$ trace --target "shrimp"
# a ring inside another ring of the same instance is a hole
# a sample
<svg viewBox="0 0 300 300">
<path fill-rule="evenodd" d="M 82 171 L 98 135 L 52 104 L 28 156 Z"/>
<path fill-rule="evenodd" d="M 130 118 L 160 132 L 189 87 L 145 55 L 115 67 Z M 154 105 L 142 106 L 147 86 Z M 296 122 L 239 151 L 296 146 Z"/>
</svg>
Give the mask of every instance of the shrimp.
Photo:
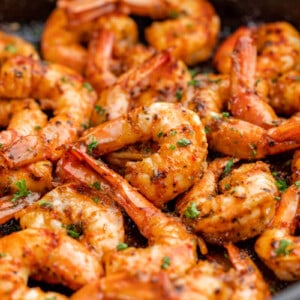
<svg viewBox="0 0 300 300">
<path fill-rule="evenodd" d="M 116 200 L 119 204 L 136 224 L 141 232 L 148 240 L 149 246 L 144 249 L 139 249 L 132 247 L 120 251 L 116 250 L 108 253 L 105 259 L 105 267 L 107 275 L 124 272 L 130 274 L 134 270 L 144 271 L 147 270 L 147 273 L 156 273 L 163 269 L 171 277 L 177 274 L 183 274 L 190 268 L 195 265 L 197 260 L 196 249 L 197 239 L 194 235 L 189 233 L 183 224 L 178 220 L 163 213 L 140 194 L 122 177 L 110 169 L 100 161 L 97 161 L 87 154 L 78 150 L 76 147 L 71 150 L 74 155 L 89 165 L 102 177 L 110 184 L 119 195 Z M 198 238 L 198 241 L 204 254 L 207 250 L 202 240 Z"/>
<path fill-rule="evenodd" d="M 170 56 L 169 52 L 165 51 L 154 55 L 139 66 L 134 67 L 122 75 L 113 86 L 106 89 L 101 93 L 99 99 L 96 101 L 95 108 L 92 114 L 91 121 L 93 125 L 97 125 L 105 121 L 124 116 L 133 108 L 144 105 L 146 106 L 158 101 L 171 102 L 175 102 L 179 101 L 190 78 L 187 68 L 179 62 L 174 61 Z"/>
<path fill-rule="evenodd" d="M 156 274 L 139 273 L 131 274 L 122 273 L 120 274 L 112 274 L 91 283 L 87 285 L 72 295 L 71 300 L 100 299 L 150 299 L 194 300 L 203 299 L 246 299 L 251 299 L 264 300 L 270 297 L 269 289 L 262 276 L 255 265 L 245 252 L 241 251 L 231 243 L 226 246 L 230 261 L 233 266 L 227 271 L 220 265 L 214 262 L 206 261 L 200 261 L 183 275 L 171 280 L 167 277 L 165 272 L 160 272 Z"/>
<path fill-rule="evenodd" d="M 184 222 L 191 226 L 196 232 L 201 233 L 208 242 L 218 244 L 222 244 L 230 242 L 236 242 L 253 237 L 261 233 L 271 221 L 274 215 L 276 203 L 275 197 L 279 194 L 273 177 L 267 164 L 259 162 L 244 164 L 239 167 L 228 174 L 234 162 L 232 158 L 223 158 L 212 161 L 207 170 L 202 177 L 187 194 L 176 203 L 176 208 Z M 218 184 L 218 179 L 221 175 L 225 176 Z"/>
<path fill-rule="evenodd" d="M 276 275 L 281 280 L 292 281 L 300 279 L 300 266 L 299 262 L 300 252 L 300 241 L 299 237 L 293 235 L 295 231 L 296 223 L 296 215 L 299 202 L 299 196 L 300 196 L 298 184 L 296 183 L 290 186 L 283 194 L 277 208 L 275 216 L 271 224 L 257 240 L 255 244 L 255 250 L 260 258 Z"/>
<path fill-rule="evenodd" d="M 157 102 L 145 107 L 140 107 L 130 112 L 127 117 L 122 117 L 103 123 L 92 129 L 88 133 L 78 140 L 76 144 L 81 150 L 98 157 L 106 153 L 120 149 L 124 146 L 138 142 L 152 139 L 159 144 L 160 148 L 157 152 L 142 160 L 137 162 L 127 162 L 125 171 L 127 180 L 140 191 L 143 195 L 157 206 L 162 207 L 164 203 L 169 201 L 192 186 L 196 177 L 202 172 L 205 166 L 205 160 L 207 153 L 207 146 L 205 132 L 200 120 L 196 114 L 189 110 L 182 108 L 179 104 Z"/>
<path fill-rule="evenodd" d="M 34 59 L 39 59 L 39 55 L 34 46 L 25 40 L 17 36 L 9 34 L 3 33 L 5 32 L 0 31 L 0 65 L 1 65 L 8 59 L 16 55 L 21 55 L 29 57 L 31 57 Z"/>
<path fill-rule="evenodd" d="M 173 56 L 189 65 L 194 65 L 209 58 L 216 43 L 220 27 L 220 20 L 213 7 L 207 0 L 199 0 L 177 1 L 179 0 L 167 1 L 158 0 L 156 1 L 142 1 L 120 0 L 115 2 L 116 8 L 124 13 L 150 17 L 154 19 L 168 19 L 162 22 L 153 22 L 152 25 L 145 30 L 145 37 L 147 41 L 151 46 L 160 51 L 170 49 Z M 91 19 L 102 14 L 105 8 L 112 9 L 111 1 L 104 1 L 92 0 L 87 7 L 82 7 L 78 1 L 68 1 L 58 5 L 68 11 L 74 11 L 77 5 L 77 12 L 81 12 L 84 21 L 87 18 Z M 92 7 L 100 10 L 90 13 Z"/>
<path fill-rule="evenodd" d="M 132 300 L 138 300 L 142 299 L 147 300 L 158 300 L 156 299 L 175 300 L 179 299 L 173 297 L 173 290 L 170 282 L 165 273 L 151 274 L 138 272 L 135 274 L 120 273 L 110 275 L 88 284 L 72 295 L 70 300 L 108 299 L 121 300 L 129 299 Z"/>
<path fill-rule="evenodd" d="M 48 193 L 37 202 L 16 214 L 15 218 L 20 220 L 21 228 L 48 228 L 57 231 L 66 232 L 70 235 L 75 237 L 88 249 L 97 256 L 100 262 L 105 253 L 115 249 L 119 243 L 124 242 L 124 227 L 122 214 L 118 208 L 112 201 L 108 202 L 98 197 L 97 193 L 93 193 L 83 190 L 81 186 L 77 186 L 73 184 L 67 184 L 59 186 Z M 95 184 L 94 189 L 102 188 Z"/>
<path fill-rule="evenodd" d="M 223 43 L 216 52 L 214 59 L 214 64 L 219 71 L 223 73 L 229 73 L 231 66 L 230 57 L 235 45 L 237 39 L 242 35 L 249 34 L 254 38 L 257 49 L 258 56 L 256 72 L 260 78 L 268 78 L 271 80 L 288 71 L 298 69 L 299 65 L 300 47 L 300 39 L 299 32 L 290 24 L 286 22 L 275 22 L 273 23 L 268 23 L 252 28 L 245 27 L 239 28 L 236 32 L 223 42 Z"/>
<path fill-rule="evenodd" d="M 48 99 L 48 105 L 53 111 L 54 117 L 49 120 L 48 123 L 34 134 L 22 136 L 9 146 L 1 148 L 1 166 L 13 168 L 18 167 L 41 160 L 48 159 L 55 161 L 59 158 L 63 151 L 57 148 L 66 143 L 74 142 L 82 131 L 82 125 L 88 122 L 94 103 L 96 95 L 88 83 L 83 82 L 83 78 L 71 70 L 59 65 L 45 65 L 41 62 L 28 58 L 17 56 L 7 61 L 2 67 L 0 71 L 0 97 L 13 98 L 33 97 L 43 99 Z"/>
<path fill-rule="evenodd" d="M 8 116 L 3 120 L 5 124 L 5 119 L 11 116 L 10 120 L 8 120 L 7 129 L 0 132 L 0 139 L 1 147 L 11 145 L 18 137 L 33 134 L 46 125 L 47 121 L 47 116 L 42 111 L 37 103 L 32 99 L 25 99 L 17 101 L 19 100 L 4 101 L 4 110 L 8 109 L 10 111 Z M 2 109 L 2 99 L 0 103 Z"/>
<path fill-rule="evenodd" d="M 230 97 L 228 103 L 228 107 L 234 117 L 241 119 L 265 128 L 269 128 L 281 122 L 280 121 L 272 107 L 256 94 L 255 89 L 256 50 L 251 37 L 244 35 L 238 38 L 232 55 L 232 64 L 230 78 Z"/>
<path fill-rule="evenodd" d="M 206 128 L 208 144 L 212 150 L 231 156 L 244 159 L 260 159 L 264 157 L 289 151 L 300 147 L 299 132 L 300 124 L 299 120 L 290 119 L 282 123 L 277 127 L 266 129 L 251 123 L 219 114 L 211 117 L 209 122 L 206 123 Z"/>
<path fill-rule="evenodd" d="M 51 284 L 61 284 L 75 290 L 96 279 L 101 275 L 103 271 L 96 258 L 92 255 L 77 241 L 68 236 L 64 233 L 56 233 L 52 231 L 44 229 L 35 229 L 31 228 L 15 232 L 0 239 L 1 267 L 1 283 L 4 279 L 6 283 L 1 285 L 1 293 L 12 297 L 7 299 L 21 299 L 17 297 L 24 291 L 30 295 L 30 291 L 27 285 L 28 276 L 40 281 L 45 281 Z M 4 270 L 10 270 L 9 274 L 4 274 Z M 39 291 L 32 290 L 34 294 Z"/>
</svg>

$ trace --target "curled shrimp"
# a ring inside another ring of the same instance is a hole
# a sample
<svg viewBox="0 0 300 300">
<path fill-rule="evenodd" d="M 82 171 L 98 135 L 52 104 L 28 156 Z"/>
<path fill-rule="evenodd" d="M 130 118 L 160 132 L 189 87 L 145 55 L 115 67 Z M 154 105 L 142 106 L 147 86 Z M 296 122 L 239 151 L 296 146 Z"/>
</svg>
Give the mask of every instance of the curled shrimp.
<svg viewBox="0 0 300 300">
<path fill-rule="evenodd" d="M 294 235 L 296 224 L 296 214 L 299 201 L 299 189 L 297 183 L 290 186 L 283 194 L 277 208 L 275 216 L 271 224 L 257 240 L 255 244 L 255 251 L 262 260 L 276 275 L 281 280 L 292 281 L 299 280 L 300 276 L 299 260 L 300 246 L 299 237 L 295 236 Z"/>
<path fill-rule="evenodd" d="M 232 55 L 232 63 L 230 77 L 230 97 L 228 103 L 228 107 L 234 117 L 241 119 L 265 128 L 269 128 L 281 122 L 280 121 L 272 107 L 256 93 L 255 88 L 256 80 L 255 82 L 256 60 L 256 48 L 251 37 L 246 35 L 244 35 L 238 38 Z"/>
<path fill-rule="evenodd" d="M 112 186 L 119 195 L 116 200 L 125 210 L 138 227 L 140 231 L 148 240 L 149 246 L 144 249 L 139 249 L 132 247 L 120 251 L 116 250 L 108 253 L 105 259 L 105 268 L 108 275 L 121 272 L 132 273 L 132 270 L 139 270 L 143 271 L 147 270 L 147 273 L 156 273 L 163 269 L 172 277 L 176 274 L 183 274 L 190 268 L 195 265 L 197 259 L 196 250 L 197 239 L 194 235 L 190 234 L 182 223 L 176 219 L 163 213 L 149 202 L 140 194 L 122 177 L 111 170 L 101 162 L 97 161 L 87 154 L 75 148 L 70 151 L 77 157 L 89 165 Z M 202 240 L 198 240 L 204 253 L 208 250 Z"/>
<path fill-rule="evenodd" d="M 230 242 L 235 242 L 256 236 L 262 232 L 271 221 L 274 215 L 276 203 L 275 197 L 277 196 L 278 192 L 275 182 L 267 164 L 260 162 L 245 164 L 229 173 L 234 163 L 233 159 L 225 158 L 217 159 L 210 163 L 208 168 L 202 177 L 184 197 L 177 202 L 176 208 L 184 222 L 188 224 L 197 232 L 201 233 L 208 242 L 213 243 L 222 244 Z M 218 180 L 221 175 L 224 176 L 218 184 Z"/>
<path fill-rule="evenodd" d="M 196 0 L 180 1 L 176 0 L 170 1 L 143 1 L 121 0 L 113 4 L 121 7 L 121 11 L 130 14 L 134 14 L 142 16 L 147 16 L 156 19 L 168 19 L 161 22 L 155 22 L 145 30 L 145 37 L 149 44 L 159 51 L 169 49 L 176 58 L 182 60 L 189 65 L 193 65 L 209 58 L 216 43 L 220 27 L 220 20 L 213 7 L 207 0 L 195 1 Z M 69 1 L 68 5 L 64 0 L 64 5 L 59 5 L 68 11 L 73 10 L 78 4 L 78 9 L 84 17 L 88 15 L 91 7 L 99 9 L 99 13 L 90 14 L 90 19 L 102 13 L 105 7 L 109 8 L 112 1 L 103 1 L 93 0 L 88 7 L 82 7 L 78 1 Z"/>
<path fill-rule="evenodd" d="M 89 250 L 97 256 L 100 261 L 105 253 L 116 248 L 118 244 L 124 242 L 124 231 L 123 218 L 121 212 L 112 201 L 108 202 L 101 198 L 97 197 L 97 193 L 92 193 L 75 185 L 66 184 L 59 186 L 48 193 L 37 202 L 16 214 L 15 218 L 20 220 L 21 228 L 48 228 L 56 231 L 67 232 L 75 237 Z M 95 186 L 93 190 L 101 189 L 99 181 Z"/>
<path fill-rule="evenodd" d="M 277 127 L 266 129 L 242 120 L 236 119 L 219 114 L 211 117 L 209 122 L 206 123 L 207 138 L 209 147 L 213 150 L 227 155 L 245 159 L 260 159 L 265 157 L 268 155 L 273 155 L 299 148 L 300 144 L 299 135 L 299 120 L 290 119 L 282 123 Z"/>
<path fill-rule="evenodd" d="M 0 71 L 0 97 L 13 98 L 33 97 L 40 99 L 47 99 L 48 108 L 53 109 L 54 117 L 50 119 L 46 125 L 38 130 L 34 135 L 30 135 L 22 136 L 9 146 L 1 148 L 1 166 L 18 167 L 44 159 L 57 160 L 63 151 L 57 148 L 66 143 L 74 142 L 82 131 L 82 124 L 86 124 L 89 120 L 95 99 L 95 94 L 89 84 L 85 83 L 80 75 L 64 67 L 57 65 L 46 65 L 41 62 L 28 58 L 17 56 L 7 61 L 2 67 Z"/>
<path fill-rule="evenodd" d="M 16 55 L 21 55 L 29 57 L 31 57 L 34 59 L 39 59 L 39 56 L 34 46 L 25 40 L 17 36 L 9 34 L 3 33 L 5 32 L 0 31 L 0 65 L 6 61 L 8 59 Z"/>
<path fill-rule="evenodd" d="M 63 284 L 74 290 L 79 288 L 91 281 L 99 278 L 103 271 L 96 258 L 92 255 L 77 241 L 68 236 L 64 233 L 56 233 L 52 231 L 44 229 L 34 229 L 32 228 L 13 233 L 0 239 L 1 267 L 1 279 L 5 280 L 6 284 L 1 284 L 1 292 L 12 297 L 8 299 L 21 299 L 18 296 L 22 295 L 22 292 L 30 293 L 30 288 L 27 287 L 27 282 L 29 276 L 36 280 L 45 281 L 51 284 Z M 10 270 L 9 274 L 3 274 L 3 269 Z M 4 275 L 10 275 L 5 278 Z"/>
<path fill-rule="evenodd" d="M 77 143 L 82 150 L 97 157 L 109 152 L 120 149 L 127 145 L 142 141 L 153 140 L 158 144 L 160 148 L 157 152 L 142 160 L 137 162 L 127 162 L 125 171 L 127 180 L 141 192 L 148 199 L 156 205 L 160 207 L 165 203 L 186 190 L 193 184 L 195 179 L 202 171 L 205 165 L 205 160 L 207 152 L 207 144 L 204 129 L 198 116 L 191 111 L 183 108 L 179 105 L 171 103 L 162 103 L 158 102 L 146 107 L 140 107 L 130 112 L 127 117 L 122 117 L 103 123 L 92 129 L 77 142 Z"/>
<path fill-rule="evenodd" d="M 22 100 L 13 100 L 9 101 L 2 100 L 0 101 L 1 109 L 4 109 L 3 113 L 9 113 L 2 120 L 3 126 L 7 126 L 7 129 L 0 132 L 0 139 L 1 147 L 10 145 L 12 143 L 19 137 L 34 134 L 40 129 L 45 126 L 47 122 L 47 118 L 46 114 L 42 112 L 39 105 L 32 99 L 26 99 Z"/>
<path fill-rule="evenodd" d="M 95 104 L 95 108 L 92 114 L 91 121 L 93 125 L 97 125 L 105 121 L 124 116 L 132 109 L 141 106 L 147 106 L 157 101 L 170 102 L 179 102 L 190 79 L 189 72 L 184 64 L 171 58 L 170 53 L 166 51 L 164 52 L 155 54 L 141 64 L 132 68 L 121 76 L 119 78 L 114 85 L 103 90 Z"/>
<path fill-rule="evenodd" d="M 254 38 L 256 46 L 257 46 L 258 58 L 256 70 L 260 77 L 272 79 L 277 77 L 279 75 L 291 70 L 299 68 L 300 42 L 299 32 L 290 24 L 286 22 L 275 22 L 273 23 L 267 23 L 256 27 L 250 28 L 244 27 L 240 28 L 227 39 L 223 43 L 218 49 L 214 58 L 214 64 L 219 71 L 223 73 L 229 73 L 231 66 L 230 57 L 233 51 L 237 39 L 242 35 L 250 35 Z"/>
</svg>

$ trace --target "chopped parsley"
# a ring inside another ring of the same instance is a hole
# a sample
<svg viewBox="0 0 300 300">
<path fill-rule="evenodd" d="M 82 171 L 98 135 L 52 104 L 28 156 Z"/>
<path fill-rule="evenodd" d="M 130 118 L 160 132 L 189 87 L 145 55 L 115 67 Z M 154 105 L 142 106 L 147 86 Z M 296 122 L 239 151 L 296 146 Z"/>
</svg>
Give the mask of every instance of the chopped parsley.
<svg viewBox="0 0 300 300">
<path fill-rule="evenodd" d="M 234 164 L 233 159 L 234 158 L 230 158 L 230 160 L 226 163 L 223 173 L 225 175 L 229 173 Z"/>
<path fill-rule="evenodd" d="M 206 125 L 204 129 L 206 134 L 210 133 L 210 128 L 207 126 Z"/>
<path fill-rule="evenodd" d="M 38 126 L 34 126 L 34 130 L 39 131 L 41 128 L 41 126 L 37 125 Z"/>
<path fill-rule="evenodd" d="M 300 181 L 297 181 L 293 184 L 298 188 L 300 188 Z"/>
<path fill-rule="evenodd" d="M 16 187 L 17 185 L 18 190 L 15 194 L 14 192 L 13 199 L 12 197 L 11 201 L 14 202 L 20 198 L 28 196 L 30 193 L 30 191 L 28 191 L 26 185 L 26 181 L 23 179 L 15 182 Z"/>
<path fill-rule="evenodd" d="M 78 239 L 83 233 L 82 223 L 80 222 L 76 223 L 78 224 L 73 224 L 63 225 L 63 226 L 66 230 L 67 234 L 71 237 L 75 239 Z"/>
<path fill-rule="evenodd" d="M 171 150 L 175 150 L 176 148 L 176 146 L 172 144 L 169 146 L 170 151 Z"/>
<path fill-rule="evenodd" d="M 192 219 L 196 218 L 199 214 L 200 213 L 198 209 L 197 208 L 197 204 L 194 202 L 192 202 L 187 208 L 184 213 L 184 216 L 187 218 Z"/>
<path fill-rule="evenodd" d="M 182 91 L 179 89 L 178 89 L 175 94 L 177 100 L 180 101 L 182 99 L 183 95 Z"/>
<path fill-rule="evenodd" d="M 6 253 L 2 252 L 0 252 L 0 258 L 6 257 L 8 255 Z"/>
<path fill-rule="evenodd" d="M 163 136 L 163 132 L 161 130 L 157 135 L 158 139 L 159 138 Z"/>
<path fill-rule="evenodd" d="M 46 208 L 52 208 L 53 206 L 53 204 L 49 202 L 46 201 L 46 200 L 42 200 L 38 202 L 39 205 Z"/>
<path fill-rule="evenodd" d="M 83 85 L 84 89 L 85 88 L 90 92 L 94 91 L 93 90 L 93 88 L 88 82 L 84 82 Z"/>
<path fill-rule="evenodd" d="M 92 198 L 92 199 L 97 205 L 99 202 L 99 198 L 97 197 Z"/>
<path fill-rule="evenodd" d="M 162 261 L 161 268 L 165 270 L 166 269 L 170 266 L 171 261 L 170 257 L 166 256 L 165 255 L 162 259 Z"/>
<path fill-rule="evenodd" d="M 191 140 L 184 138 L 180 138 L 182 139 L 178 140 L 176 144 L 177 144 L 177 146 L 181 147 L 185 147 L 191 144 L 192 143 Z"/>
<path fill-rule="evenodd" d="M 91 184 L 89 184 L 90 189 L 91 188 L 94 188 L 98 190 L 99 190 L 103 189 L 101 187 L 101 183 L 99 182 L 95 182 Z"/>
<path fill-rule="evenodd" d="M 193 68 L 189 69 L 188 70 L 192 78 L 194 78 L 199 72 L 199 68 L 195 67 L 197 68 Z"/>
<path fill-rule="evenodd" d="M 12 54 L 16 54 L 17 53 L 17 49 L 15 45 L 11 44 L 7 44 L 4 48 L 4 51 L 6 51 Z"/>
<path fill-rule="evenodd" d="M 199 87 L 200 85 L 200 81 L 195 79 L 192 79 L 192 80 L 188 82 L 188 86 L 190 86 Z"/>
<path fill-rule="evenodd" d="M 170 132 L 171 137 L 172 136 L 175 136 L 177 133 L 177 131 L 172 129 Z"/>
<path fill-rule="evenodd" d="M 116 251 L 121 251 L 127 249 L 128 248 L 128 244 L 122 242 L 118 244 L 116 248 L 118 250 Z"/>
<path fill-rule="evenodd" d="M 283 179 L 277 179 L 275 182 L 276 185 L 279 190 L 279 191 L 284 192 L 288 187 L 288 186 L 287 182 Z"/>
<path fill-rule="evenodd" d="M 169 13 L 169 17 L 175 19 L 179 17 L 180 15 L 180 13 L 176 11 L 172 11 Z"/>
<path fill-rule="evenodd" d="M 274 250 L 277 257 L 278 256 L 285 256 L 289 254 L 293 249 L 292 250 L 289 246 L 293 245 L 292 244 L 292 242 L 288 240 L 280 240 L 279 243 L 278 247 Z"/>
<path fill-rule="evenodd" d="M 91 138 L 91 142 L 87 145 L 88 153 L 91 154 L 92 154 L 94 149 L 97 147 L 98 143 L 95 137 L 96 136 L 92 136 Z"/>
<path fill-rule="evenodd" d="M 222 117 L 225 118 L 229 118 L 230 114 L 229 112 L 222 112 Z"/>
</svg>

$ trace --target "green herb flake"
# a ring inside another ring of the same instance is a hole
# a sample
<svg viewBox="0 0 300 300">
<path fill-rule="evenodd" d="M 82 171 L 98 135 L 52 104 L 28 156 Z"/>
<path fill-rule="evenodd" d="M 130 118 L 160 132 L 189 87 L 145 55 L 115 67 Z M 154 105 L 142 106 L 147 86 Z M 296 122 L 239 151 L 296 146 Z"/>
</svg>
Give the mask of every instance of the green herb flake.
<svg viewBox="0 0 300 300">
<path fill-rule="evenodd" d="M 12 200 L 10 201 L 14 202 L 20 198 L 28 196 L 30 193 L 30 191 L 28 191 L 26 185 L 26 181 L 23 179 L 15 182 L 16 187 L 17 185 L 18 190 L 13 196 Z"/>
<path fill-rule="evenodd" d="M 93 88 L 88 82 L 84 82 L 83 85 L 84 89 L 85 88 L 90 92 L 94 91 L 93 90 Z"/>
<path fill-rule="evenodd" d="M 103 107 L 99 105 L 95 105 L 94 108 L 97 113 L 101 115 L 103 115 L 107 112 L 106 111 Z"/>
<path fill-rule="evenodd" d="M 56 296 L 48 296 L 50 297 L 45 297 L 44 300 L 57 300 Z"/>
<path fill-rule="evenodd" d="M 128 248 L 128 244 L 126 243 L 121 242 L 121 243 L 118 244 L 116 248 L 118 250 L 116 251 L 121 251 L 127 249 Z"/>
<path fill-rule="evenodd" d="M 287 182 L 283 179 L 279 179 L 275 181 L 275 183 L 277 187 L 279 190 L 279 191 L 284 192 L 288 187 Z"/>
<path fill-rule="evenodd" d="M 260 78 L 256 80 L 255 85 L 257 87 L 261 80 Z"/>
<path fill-rule="evenodd" d="M 91 122 L 86 123 L 88 124 L 83 123 L 82 122 L 81 127 L 85 130 L 89 129 L 92 125 Z"/>
<path fill-rule="evenodd" d="M 207 126 L 206 125 L 204 129 L 206 134 L 209 134 L 210 132 L 210 128 Z"/>
<path fill-rule="evenodd" d="M 168 269 L 171 263 L 171 261 L 170 257 L 166 256 L 165 255 L 162 259 L 161 269 Z"/>
<path fill-rule="evenodd" d="M 229 112 L 222 112 L 222 117 L 225 118 L 229 118 L 230 114 Z"/>
<path fill-rule="evenodd" d="M 192 78 L 194 78 L 199 72 L 199 68 L 192 68 L 188 69 L 188 70 Z"/>
<path fill-rule="evenodd" d="M 103 189 L 101 187 L 101 183 L 99 182 L 95 182 L 92 184 L 92 188 L 93 187 L 98 190 L 99 190 Z"/>
<path fill-rule="evenodd" d="M 177 131 L 175 130 L 171 130 L 170 133 L 171 136 L 175 136 L 177 133 Z"/>
<path fill-rule="evenodd" d="M 178 89 L 175 94 L 177 101 L 180 101 L 182 99 L 183 95 L 182 91 L 179 89 Z"/>
<path fill-rule="evenodd" d="M 66 77 L 64 76 L 61 78 L 61 82 L 66 83 L 70 83 L 69 79 Z"/>
<path fill-rule="evenodd" d="M 213 80 L 214 79 L 209 79 L 208 81 L 209 83 L 213 83 L 217 84 L 221 83 L 222 79 L 220 77 L 219 79 Z"/>
<path fill-rule="evenodd" d="M 94 149 L 97 147 L 98 143 L 94 135 L 93 137 L 92 135 L 90 143 L 87 145 L 88 153 L 91 155 L 92 154 Z"/>
<path fill-rule="evenodd" d="M 176 146 L 172 144 L 169 146 L 170 151 L 171 150 L 175 150 L 176 148 Z"/>
<path fill-rule="evenodd" d="M 73 224 L 63 225 L 63 226 L 66 230 L 67 234 L 71 237 L 75 239 L 78 239 L 83 233 L 82 223 L 80 222 L 76 223 L 78 224 Z"/>
<path fill-rule="evenodd" d="M 281 197 L 279 196 L 275 196 L 274 199 L 279 202 L 280 200 L 281 202 Z"/>
<path fill-rule="evenodd" d="M 3 144 L 1 142 L 0 144 L 0 148 L 2 148 Z"/>
<path fill-rule="evenodd" d="M 274 251 L 277 257 L 278 256 L 285 256 L 289 254 L 289 253 L 294 250 L 290 247 L 292 244 L 292 242 L 288 240 L 280 240 L 278 246 Z"/>
<path fill-rule="evenodd" d="M 7 256 L 7 254 L 3 252 L 0 252 L 0 258 L 3 258 Z"/>
<path fill-rule="evenodd" d="M 46 200 L 42 200 L 38 202 L 39 205 L 46 208 L 52 208 L 53 206 L 53 204 L 49 202 L 46 201 Z"/>
<path fill-rule="evenodd" d="M 195 79 L 192 79 L 192 80 L 188 82 L 188 86 L 190 86 L 199 87 L 200 85 L 200 81 Z"/>
<path fill-rule="evenodd" d="M 34 126 L 34 130 L 39 131 L 41 128 L 41 126 L 37 125 L 38 126 Z"/>
<path fill-rule="evenodd" d="M 293 184 L 298 188 L 300 188 L 300 181 L 297 181 Z"/>
<path fill-rule="evenodd" d="M 184 138 L 180 138 L 182 139 L 178 140 L 176 144 L 178 145 L 176 146 L 182 147 L 186 147 L 191 144 L 192 144 L 191 140 Z"/>
<path fill-rule="evenodd" d="M 197 217 L 200 213 L 198 209 L 197 208 L 197 204 L 194 202 L 192 202 L 187 208 L 184 213 L 184 215 L 186 218 L 193 219 Z"/>
<path fill-rule="evenodd" d="M 223 173 L 225 175 L 229 173 L 234 164 L 233 159 L 234 158 L 230 158 L 230 160 L 226 163 Z"/>
<path fill-rule="evenodd" d="M 92 199 L 97 205 L 99 202 L 99 198 L 97 197 L 92 198 Z"/>
<path fill-rule="evenodd" d="M 157 137 L 159 138 L 163 136 L 163 132 L 161 130 L 158 134 L 157 132 Z"/>
<path fill-rule="evenodd" d="M 224 186 L 225 190 L 229 190 L 231 187 L 232 186 L 228 183 L 227 182 Z"/>
<path fill-rule="evenodd" d="M 12 54 L 16 54 L 17 53 L 17 49 L 15 45 L 11 44 L 7 44 L 4 48 L 4 51 L 6 51 Z"/>
<path fill-rule="evenodd" d="M 179 17 L 180 15 L 181 14 L 177 11 L 172 11 L 169 13 L 169 17 L 175 19 Z"/>
</svg>

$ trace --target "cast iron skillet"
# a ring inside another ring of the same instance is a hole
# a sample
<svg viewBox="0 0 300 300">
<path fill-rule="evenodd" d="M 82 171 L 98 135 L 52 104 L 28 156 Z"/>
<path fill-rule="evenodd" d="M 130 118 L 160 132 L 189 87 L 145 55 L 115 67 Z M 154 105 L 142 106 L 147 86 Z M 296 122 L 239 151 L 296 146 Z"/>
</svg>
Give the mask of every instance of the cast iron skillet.
<svg viewBox="0 0 300 300">
<path fill-rule="evenodd" d="M 279 21 L 285 20 L 291 23 L 300 30 L 300 0 L 210 0 L 221 18 L 222 26 L 221 38 L 241 25 L 264 22 Z M 0 0 L 0 29 L 8 31 L 13 31 L 30 41 L 38 45 L 39 40 L 42 29 L 43 23 L 55 5 L 55 0 Z M 276 300 L 300 300 L 300 283 L 296 283 L 282 290 L 271 299 Z M 143 20 L 137 19 L 139 25 L 143 25 Z"/>
</svg>

